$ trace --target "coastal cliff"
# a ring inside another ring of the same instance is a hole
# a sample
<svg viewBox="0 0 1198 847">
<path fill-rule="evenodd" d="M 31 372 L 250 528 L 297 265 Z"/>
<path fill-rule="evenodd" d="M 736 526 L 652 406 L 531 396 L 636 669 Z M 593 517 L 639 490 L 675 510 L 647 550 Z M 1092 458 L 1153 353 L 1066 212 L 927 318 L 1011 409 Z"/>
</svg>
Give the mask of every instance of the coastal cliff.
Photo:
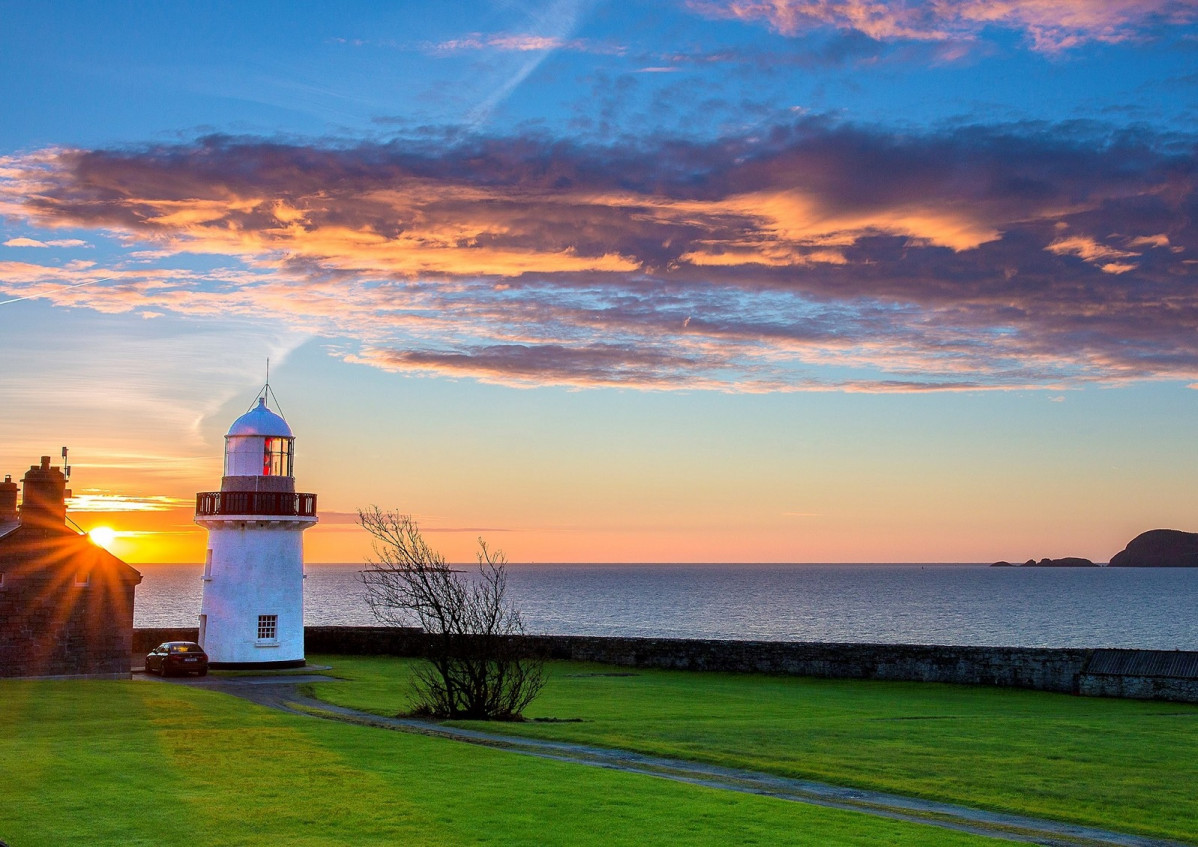
<svg viewBox="0 0 1198 847">
<path fill-rule="evenodd" d="M 1194 533 L 1165 529 L 1155 529 L 1143 533 L 1128 543 L 1125 549 L 1111 558 L 1110 567 L 1198 567 L 1198 533 Z"/>
</svg>

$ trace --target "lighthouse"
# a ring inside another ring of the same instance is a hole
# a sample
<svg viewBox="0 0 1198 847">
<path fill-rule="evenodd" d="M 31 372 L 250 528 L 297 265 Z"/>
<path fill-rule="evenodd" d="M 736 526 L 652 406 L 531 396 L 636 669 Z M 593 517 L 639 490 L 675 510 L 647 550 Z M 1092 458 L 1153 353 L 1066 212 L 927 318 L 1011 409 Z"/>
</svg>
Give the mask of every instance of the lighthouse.
<svg viewBox="0 0 1198 847">
<path fill-rule="evenodd" d="M 303 532 L 317 522 L 315 493 L 296 493 L 294 475 L 294 436 L 286 420 L 267 406 L 267 396 L 274 397 L 267 383 L 253 408 L 235 421 L 225 437 L 224 473 L 220 491 L 197 493 L 195 521 L 208 530 L 198 637 L 214 668 L 277 668 L 301 666 L 305 663 L 303 617 Z"/>
</svg>

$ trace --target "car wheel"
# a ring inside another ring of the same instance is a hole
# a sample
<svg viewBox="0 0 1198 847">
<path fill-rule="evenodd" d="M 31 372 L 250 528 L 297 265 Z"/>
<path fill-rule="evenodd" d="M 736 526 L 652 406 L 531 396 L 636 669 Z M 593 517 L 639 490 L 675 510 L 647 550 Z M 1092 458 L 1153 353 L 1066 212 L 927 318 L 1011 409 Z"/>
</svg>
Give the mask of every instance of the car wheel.
<svg viewBox="0 0 1198 847">
<path fill-rule="evenodd" d="M 170 675 L 167 668 L 165 662 L 160 666 L 159 673 L 162 678 L 166 678 Z"/>
<path fill-rule="evenodd" d="M 208 672 L 206 668 L 202 670 L 198 671 L 197 674 L 199 677 L 203 677 L 207 675 Z"/>
</svg>

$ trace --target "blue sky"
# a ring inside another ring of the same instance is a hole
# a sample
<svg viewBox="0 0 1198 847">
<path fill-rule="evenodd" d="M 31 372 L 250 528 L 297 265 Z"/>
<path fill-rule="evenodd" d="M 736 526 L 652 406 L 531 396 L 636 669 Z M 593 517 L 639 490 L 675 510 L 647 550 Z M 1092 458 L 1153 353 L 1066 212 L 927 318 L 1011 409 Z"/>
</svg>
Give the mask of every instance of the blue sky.
<svg viewBox="0 0 1198 847">
<path fill-rule="evenodd" d="M 270 356 L 273 384 L 300 439 L 299 485 L 321 493 L 325 524 L 308 536 L 311 555 L 350 561 L 362 552 L 351 514 L 371 502 L 413 513 L 459 558 L 482 530 L 517 561 L 964 561 L 1074 554 L 1105 560 L 1133 535 L 1156 524 L 1191 528 L 1189 436 L 1198 379 L 1195 163 L 1198 5 L 1164 0 L 911 2 L 695 2 L 296 6 L 288 5 L 3 4 L 0 13 L 0 345 L 5 363 L 2 471 L 15 473 L 67 442 L 76 456 L 77 520 L 119 523 L 129 559 L 195 558 L 203 533 L 190 525 L 188 497 L 217 483 L 223 429 L 252 402 Z"/>
<path fill-rule="evenodd" d="M 1127 25 L 1126 41 L 1034 50 L 1027 29 L 980 27 L 955 39 L 874 39 L 856 30 L 826 26 L 788 36 L 763 20 L 724 20 L 676 3 L 546 3 L 542 4 L 339 4 L 336 14 L 317 6 L 221 3 L 153 10 L 129 3 L 5 4 L 4 113 L 20 118 L 4 122 L 0 138 L 8 151 L 56 145 L 118 145 L 188 141 L 209 132 L 347 140 L 392 138 L 413 131 L 530 132 L 603 140 L 642 139 L 661 133 L 703 138 L 773 127 L 791 112 L 916 130 L 945 125 L 1091 121 L 1110 128 L 1140 125 L 1191 133 L 1194 125 L 1193 26 Z"/>
</svg>

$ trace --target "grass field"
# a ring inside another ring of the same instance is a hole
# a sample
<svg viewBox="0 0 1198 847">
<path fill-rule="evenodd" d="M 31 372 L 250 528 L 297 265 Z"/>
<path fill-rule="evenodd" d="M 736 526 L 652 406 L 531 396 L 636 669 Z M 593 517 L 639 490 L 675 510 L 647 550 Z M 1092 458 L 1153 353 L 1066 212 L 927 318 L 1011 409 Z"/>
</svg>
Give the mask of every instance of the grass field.
<svg viewBox="0 0 1198 847">
<path fill-rule="evenodd" d="M 1198 843 L 1198 705 L 1091 698 L 1010 689 L 918 683 L 873 682 L 628 669 L 551 662 L 551 679 L 526 716 L 582 719 L 581 723 L 498 724 L 499 731 L 532 737 L 583 742 L 929 798 Z M 323 700 L 391 715 L 405 708 L 408 677 L 399 659 L 357 657 L 320 658 L 353 682 L 315 685 L 314 693 Z"/>
<path fill-rule="evenodd" d="M 109 682 L 41 682 L 0 680 L 0 838 L 13 847 L 227 845 L 309 847 L 396 845 L 937 845 L 975 847 L 998 842 L 914 824 L 534 758 L 461 743 L 274 712 L 219 693 L 153 681 Z M 373 679 L 394 673 L 394 664 L 344 661 L 345 668 L 365 680 L 339 689 L 374 696 L 386 687 Z M 567 708 L 572 689 L 562 677 L 544 699 L 556 709 Z"/>
</svg>

